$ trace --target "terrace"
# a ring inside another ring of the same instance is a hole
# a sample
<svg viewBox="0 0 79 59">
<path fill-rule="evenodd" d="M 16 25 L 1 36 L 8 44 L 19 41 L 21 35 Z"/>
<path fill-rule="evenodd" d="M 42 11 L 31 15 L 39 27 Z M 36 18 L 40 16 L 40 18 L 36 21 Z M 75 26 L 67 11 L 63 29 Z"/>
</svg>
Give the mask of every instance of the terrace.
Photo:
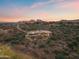
<svg viewBox="0 0 79 59">
<path fill-rule="evenodd" d="M 34 31 L 30 31 L 26 33 L 28 34 L 25 35 L 26 38 L 32 41 L 33 40 L 41 39 L 46 40 L 50 37 L 51 33 L 51 31 L 45 30 L 38 30 Z"/>
</svg>

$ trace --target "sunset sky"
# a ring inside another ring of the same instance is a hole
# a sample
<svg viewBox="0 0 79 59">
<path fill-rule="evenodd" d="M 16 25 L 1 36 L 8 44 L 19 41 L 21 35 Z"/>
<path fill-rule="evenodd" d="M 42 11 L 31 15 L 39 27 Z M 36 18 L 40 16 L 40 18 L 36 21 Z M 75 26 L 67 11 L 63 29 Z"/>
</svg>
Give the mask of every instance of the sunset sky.
<svg viewBox="0 0 79 59">
<path fill-rule="evenodd" d="M 68 19 L 68 20 L 77 19 L 79 18 L 79 0 L 0 0 L 0 22 L 7 22 L 5 21 L 10 22 L 12 22 L 25 20 L 34 19 L 42 19 L 48 21 L 52 20 L 53 22 L 53 20 Z"/>
</svg>

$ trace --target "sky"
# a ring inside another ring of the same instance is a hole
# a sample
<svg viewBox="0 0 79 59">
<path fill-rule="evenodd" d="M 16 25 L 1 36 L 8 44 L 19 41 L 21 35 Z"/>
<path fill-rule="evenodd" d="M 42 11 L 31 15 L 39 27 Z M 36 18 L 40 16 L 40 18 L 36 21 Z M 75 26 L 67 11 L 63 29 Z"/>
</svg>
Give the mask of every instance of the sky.
<svg viewBox="0 0 79 59">
<path fill-rule="evenodd" d="M 0 0 L 0 22 L 10 22 L 23 21 L 27 21 L 31 19 L 41 19 L 47 21 L 57 21 L 63 19 L 71 20 L 75 19 L 79 19 L 79 0 Z"/>
</svg>

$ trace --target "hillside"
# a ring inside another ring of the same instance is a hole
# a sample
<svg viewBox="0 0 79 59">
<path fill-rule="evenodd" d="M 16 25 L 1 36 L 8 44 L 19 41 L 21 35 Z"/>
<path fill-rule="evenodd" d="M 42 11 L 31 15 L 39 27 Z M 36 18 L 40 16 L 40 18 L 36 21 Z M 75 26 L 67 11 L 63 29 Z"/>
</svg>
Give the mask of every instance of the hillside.
<svg viewBox="0 0 79 59">
<path fill-rule="evenodd" d="M 6 44 L 10 46 L 13 51 L 21 53 L 25 55 L 29 55 L 30 56 L 34 58 L 32 59 L 79 59 L 79 20 L 63 20 L 55 22 L 47 22 L 39 20 L 37 21 L 29 21 L 17 22 L 16 25 L 6 26 L 8 25 L 4 26 L 0 25 L 0 43 L 4 45 L 6 45 Z"/>
</svg>

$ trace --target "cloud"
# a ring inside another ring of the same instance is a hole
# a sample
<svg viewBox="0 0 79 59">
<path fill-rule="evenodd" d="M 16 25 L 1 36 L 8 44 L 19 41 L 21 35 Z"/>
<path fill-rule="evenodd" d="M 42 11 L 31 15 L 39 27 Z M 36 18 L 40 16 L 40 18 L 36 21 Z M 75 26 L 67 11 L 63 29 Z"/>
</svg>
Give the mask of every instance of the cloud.
<svg viewBox="0 0 79 59">
<path fill-rule="evenodd" d="M 73 1 L 60 4 L 60 6 L 59 7 L 63 9 L 71 9 L 78 12 L 79 10 L 79 0 L 73 0 Z"/>
<path fill-rule="evenodd" d="M 6 17 L 0 17 L 0 22 L 15 22 L 19 20 L 16 18 L 12 18 L 8 17 L 10 18 Z"/>
<path fill-rule="evenodd" d="M 4 8 L 0 8 L 0 16 L 5 17 L 20 17 L 24 15 L 26 12 L 28 14 L 30 10 L 27 6 L 21 7 L 17 6 L 19 7 L 15 6 L 11 6 L 11 7 Z"/>
<path fill-rule="evenodd" d="M 53 4 L 57 2 L 57 3 L 63 1 L 63 0 L 48 0 L 43 2 L 37 2 L 37 3 L 32 4 L 31 6 L 27 6 L 25 5 L 25 6 L 16 6 L 16 5 L 10 3 L 10 5 L 7 7 L 6 8 L 0 8 L 0 16 L 4 16 L 4 17 L 21 17 L 21 16 L 25 16 L 27 14 L 31 13 L 31 11 L 33 11 L 34 9 L 38 9 L 39 7 L 40 9 L 47 6 L 47 5 L 49 5 L 49 4 Z M 9 1 L 9 0 L 8 0 Z M 11 0 L 10 1 L 11 1 Z"/>
<path fill-rule="evenodd" d="M 39 8 L 44 7 L 50 4 L 53 4 L 51 5 L 63 2 L 65 0 L 48 0 L 48 1 L 35 3 L 29 8 Z"/>
<path fill-rule="evenodd" d="M 27 19 L 30 19 L 30 18 L 45 18 L 46 19 L 46 18 L 53 18 L 54 17 L 56 18 L 56 16 L 53 16 L 54 15 L 53 12 L 55 13 L 56 11 L 55 10 L 53 11 L 54 8 L 56 7 L 56 8 L 58 8 L 57 11 L 60 12 L 58 10 L 60 10 L 61 9 L 61 12 L 62 12 L 62 8 L 64 10 L 65 13 L 65 9 L 74 9 L 75 12 L 77 10 L 78 13 L 78 10 L 79 10 L 79 0 L 45 0 L 45 1 L 43 1 L 42 0 L 40 2 L 35 3 L 29 6 L 26 5 L 25 6 L 16 6 L 16 5 L 10 3 L 10 6 L 7 7 L 6 8 L 0 8 L 0 22 L 2 18 L 4 21 L 7 21 L 8 20 L 8 21 L 16 21 L 16 19 L 20 19 L 21 18 L 21 19 L 26 19 L 27 18 Z M 52 6 L 54 5 L 54 7 L 51 7 L 52 10 L 50 11 L 52 13 L 52 15 L 48 14 L 50 12 L 48 11 L 48 13 L 47 13 L 43 11 L 42 13 L 39 12 L 39 9 L 41 9 L 49 6 L 50 7 L 50 4 Z M 29 14 L 31 15 L 32 14 L 32 11 L 34 15 L 31 16 L 29 16 Z M 37 10 L 37 14 L 34 13 L 34 12 L 36 12 L 35 10 Z M 28 16 L 26 17 L 26 16 Z M 58 16 L 57 17 L 58 18 Z M 59 16 L 59 17 L 61 17 Z M 8 0 L 9 1 L 9 0 Z M 10 1 L 11 1 L 11 0 Z M 37 9 L 38 9 L 38 10 Z M 77 17 L 78 17 L 78 16 Z"/>
</svg>

